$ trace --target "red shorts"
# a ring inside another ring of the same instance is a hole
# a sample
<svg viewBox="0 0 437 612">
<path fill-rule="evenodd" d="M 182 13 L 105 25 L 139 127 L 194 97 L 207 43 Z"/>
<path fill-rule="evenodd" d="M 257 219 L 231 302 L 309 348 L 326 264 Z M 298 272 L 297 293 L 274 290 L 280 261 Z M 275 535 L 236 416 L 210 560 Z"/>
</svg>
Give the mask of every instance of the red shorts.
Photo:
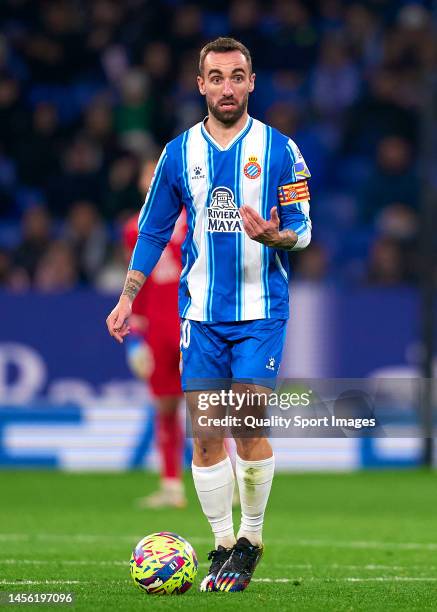
<svg viewBox="0 0 437 612">
<path fill-rule="evenodd" d="M 179 318 L 172 317 L 163 321 L 157 321 L 149 320 L 149 330 L 147 336 L 147 341 L 153 354 L 155 364 L 153 372 L 150 378 L 150 385 L 153 395 L 157 397 L 172 396 L 179 396 L 183 394 L 181 385 L 179 365 L 180 359 L 180 343 Z"/>
</svg>

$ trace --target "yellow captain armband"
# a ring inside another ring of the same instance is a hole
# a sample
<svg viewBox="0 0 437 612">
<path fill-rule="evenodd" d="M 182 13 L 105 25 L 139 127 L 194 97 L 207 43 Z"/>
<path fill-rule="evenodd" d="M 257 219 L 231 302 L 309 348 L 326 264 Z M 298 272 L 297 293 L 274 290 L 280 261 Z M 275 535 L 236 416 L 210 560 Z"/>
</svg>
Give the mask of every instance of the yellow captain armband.
<svg viewBox="0 0 437 612">
<path fill-rule="evenodd" d="M 283 206 L 289 205 L 298 202 L 310 199 L 310 195 L 308 187 L 308 184 L 306 180 L 303 180 L 298 182 L 284 185 L 278 187 L 278 200 L 280 205 Z"/>
</svg>

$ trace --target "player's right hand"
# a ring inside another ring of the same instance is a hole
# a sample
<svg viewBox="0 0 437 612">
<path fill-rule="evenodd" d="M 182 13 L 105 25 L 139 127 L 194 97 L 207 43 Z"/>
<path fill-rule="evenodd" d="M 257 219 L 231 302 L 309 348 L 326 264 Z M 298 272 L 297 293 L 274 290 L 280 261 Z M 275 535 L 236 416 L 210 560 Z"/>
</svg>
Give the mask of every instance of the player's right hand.
<svg viewBox="0 0 437 612">
<path fill-rule="evenodd" d="M 129 334 L 130 330 L 128 323 L 129 316 L 131 315 L 132 309 L 132 304 L 127 296 L 121 296 L 119 302 L 109 315 L 106 320 L 107 327 L 110 335 L 120 343 L 123 343 L 124 338 Z"/>
</svg>

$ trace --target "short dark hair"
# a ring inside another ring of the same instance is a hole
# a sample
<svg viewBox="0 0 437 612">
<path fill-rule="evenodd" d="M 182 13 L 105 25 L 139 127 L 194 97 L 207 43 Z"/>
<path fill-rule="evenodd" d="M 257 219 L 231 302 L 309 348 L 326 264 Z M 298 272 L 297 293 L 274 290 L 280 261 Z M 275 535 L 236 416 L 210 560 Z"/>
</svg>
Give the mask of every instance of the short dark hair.
<svg viewBox="0 0 437 612">
<path fill-rule="evenodd" d="M 250 52 L 245 45 L 233 38 L 229 37 L 220 37 L 206 44 L 200 51 L 199 64 L 199 74 L 202 75 L 206 56 L 211 52 L 222 53 L 233 51 L 240 51 L 246 59 L 249 67 L 249 73 L 252 73 L 252 60 Z"/>
</svg>

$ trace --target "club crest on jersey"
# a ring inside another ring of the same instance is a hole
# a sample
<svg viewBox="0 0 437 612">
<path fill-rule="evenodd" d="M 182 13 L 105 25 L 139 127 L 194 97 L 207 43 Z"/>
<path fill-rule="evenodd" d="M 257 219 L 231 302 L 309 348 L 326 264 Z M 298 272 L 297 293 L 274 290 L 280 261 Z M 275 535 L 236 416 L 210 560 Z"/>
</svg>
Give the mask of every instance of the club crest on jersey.
<svg viewBox="0 0 437 612">
<path fill-rule="evenodd" d="M 261 174 L 261 167 L 258 162 L 257 156 L 250 156 L 248 161 L 245 165 L 243 171 L 245 176 L 250 179 L 254 179 L 258 178 Z"/>
<path fill-rule="evenodd" d="M 212 232 L 243 232 L 243 226 L 241 216 L 235 202 L 232 190 L 223 186 L 214 188 L 212 192 L 210 206 L 206 209 L 207 215 L 207 231 Z"/>
</svg>

